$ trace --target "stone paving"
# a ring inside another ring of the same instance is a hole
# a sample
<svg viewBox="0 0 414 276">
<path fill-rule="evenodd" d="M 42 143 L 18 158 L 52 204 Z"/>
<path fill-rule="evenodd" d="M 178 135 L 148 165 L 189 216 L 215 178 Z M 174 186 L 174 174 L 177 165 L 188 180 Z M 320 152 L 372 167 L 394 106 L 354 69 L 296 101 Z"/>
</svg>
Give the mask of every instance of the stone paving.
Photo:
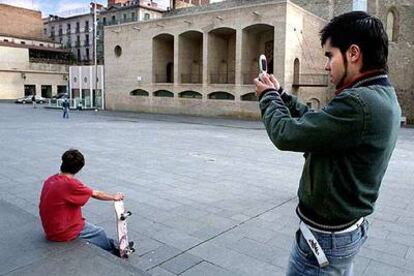
<svg viewBox="0 0 414 276">
<path fill-rule="evenodd" d="M 126 266 L 143 270 L 152 275 L 284 275 L 294 232 L 299 224 L 293 209 L 297 203 L 296 191 L 303 161 L 302 154 L 279 151 L 271 144 L 261 122 L 162 115 L 109 112 L 71 112 L 69 120 L 62 119 L 62 111 L 5 103 L 0 103 L 0 202 L 23 212 L 35 223 L 38 219 L 38 202 L 42 181 L 49 175 L 58 172 L 61 154 L 69 148 L 77 148 L 86 156 L 86 166 L 77 177 L 93 188 L 113 192 L 121 191 L 126 194 L 125 204 L 134 214 L 128 221 L 130 238 L 135 241 L 137 252 L 124 262 Z M 414 129 L 403 128 L 383 184 L 374 215 L 370 216 L 369 238 L 357 258 L 355 265 L 355 275 L 414 275 L 414 185 Z M 114 212 L 112 204 L 91 199 L 84 208 L 84 216 L 90 221 L 104 227 L 110 236 L 115 236 Z M 0 255 L 6 261 L 18 253 L 23 256 L 29 252 L 9 252 L 5 246 L 5 236 L 2 232 Z M 0 264 L 0 274 L 9 274 L 13 262 Z M 49 262 L 46 267 L 56 271 L 60 261 Z M 74 253 L 68 250 L 66 254 L 77 254 L 85 260 L 88 250 Z M 19 225 L 10 224 L 8 232 L 19 231 Z M 36 244 L 42 228 L 38 225 L 31 230 L 37 233 Z M 36 257 L 32 251 L 27 262 Z M 28 236 L 25 243 L 32 243 Z M 30 236 L 30 228 L 24 235 Z M 60 274 L 71 274 L 67 270 Z M 38 270 L 39 275 L 46 270 Z"/>
</svg>

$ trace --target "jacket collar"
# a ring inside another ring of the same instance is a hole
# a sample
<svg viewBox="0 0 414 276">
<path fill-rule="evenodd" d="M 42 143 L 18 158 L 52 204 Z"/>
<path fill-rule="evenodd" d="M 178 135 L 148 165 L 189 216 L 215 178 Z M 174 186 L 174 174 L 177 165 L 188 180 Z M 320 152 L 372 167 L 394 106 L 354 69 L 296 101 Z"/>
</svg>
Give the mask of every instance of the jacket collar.
<svg viewBox="0 0 414 276">
<path fill-rule="evenodd" d="M 372 70 L 364 73 L 360 75 L 360 76 L 336 90 L 335 95 L 339 95 L 340 93 L 346 89 L 350 88 L 354 88 L 362 86 L 367 86 L 376 84 L 386 86 L 390 86 L 387 75 L 385 70 Z"/>
</svg>

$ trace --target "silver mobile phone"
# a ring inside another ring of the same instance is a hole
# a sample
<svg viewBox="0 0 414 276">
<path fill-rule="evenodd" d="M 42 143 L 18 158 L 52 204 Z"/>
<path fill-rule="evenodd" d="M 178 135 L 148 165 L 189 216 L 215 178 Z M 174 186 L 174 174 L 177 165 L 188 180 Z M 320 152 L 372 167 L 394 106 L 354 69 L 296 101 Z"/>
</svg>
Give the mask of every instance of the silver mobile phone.
<svg viewBox="0 0 414 276">
<path fill-rule="evenodd" d="M 261 54 L 259 58 L 259 78 L 260 80 L 263 73 L 267 73 L 267 63 L 266 56 L 262 54 Z"/>
</svg>

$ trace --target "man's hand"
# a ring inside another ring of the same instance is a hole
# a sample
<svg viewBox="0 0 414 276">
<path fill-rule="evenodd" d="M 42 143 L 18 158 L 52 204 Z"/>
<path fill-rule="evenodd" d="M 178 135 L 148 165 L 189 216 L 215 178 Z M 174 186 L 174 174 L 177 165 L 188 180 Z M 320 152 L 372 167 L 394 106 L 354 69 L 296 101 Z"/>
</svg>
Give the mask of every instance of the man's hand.
<svg viewBox="0 0 414 276">
<path fill-rule="evenodd" d="M 267 89 L 273 89 L 278 90 L 280 89 L 280 85 L 276 78 L 275 78 L 273 74 L 271 75 L 266 74 L 268 73 L 262 73 L 261 78 L 262 79 L 256 78 L 254 81 L 254 82 L 256 86 L 256 94 L 258 97 Z"/>
</svg>

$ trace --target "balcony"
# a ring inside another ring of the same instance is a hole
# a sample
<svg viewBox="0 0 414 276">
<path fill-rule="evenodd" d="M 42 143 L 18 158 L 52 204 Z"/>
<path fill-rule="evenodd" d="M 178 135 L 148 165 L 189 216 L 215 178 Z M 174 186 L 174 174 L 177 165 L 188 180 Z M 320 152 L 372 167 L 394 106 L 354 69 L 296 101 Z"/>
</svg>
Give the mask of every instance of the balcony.
<svg viewBox="0 0 414 276">
<path fill-rule="evenodd" d="M 181 83 L 202 83 L 202 75 L 200 74 L 181 74 Z"/>
<path fill-rule="evenodd" d="M 226 73 L 218 74 L 210 74 L 210 83 L 213 84 L 234 84 L 235 82 L 235 72 L 224 72 Z"/>
</svg>

